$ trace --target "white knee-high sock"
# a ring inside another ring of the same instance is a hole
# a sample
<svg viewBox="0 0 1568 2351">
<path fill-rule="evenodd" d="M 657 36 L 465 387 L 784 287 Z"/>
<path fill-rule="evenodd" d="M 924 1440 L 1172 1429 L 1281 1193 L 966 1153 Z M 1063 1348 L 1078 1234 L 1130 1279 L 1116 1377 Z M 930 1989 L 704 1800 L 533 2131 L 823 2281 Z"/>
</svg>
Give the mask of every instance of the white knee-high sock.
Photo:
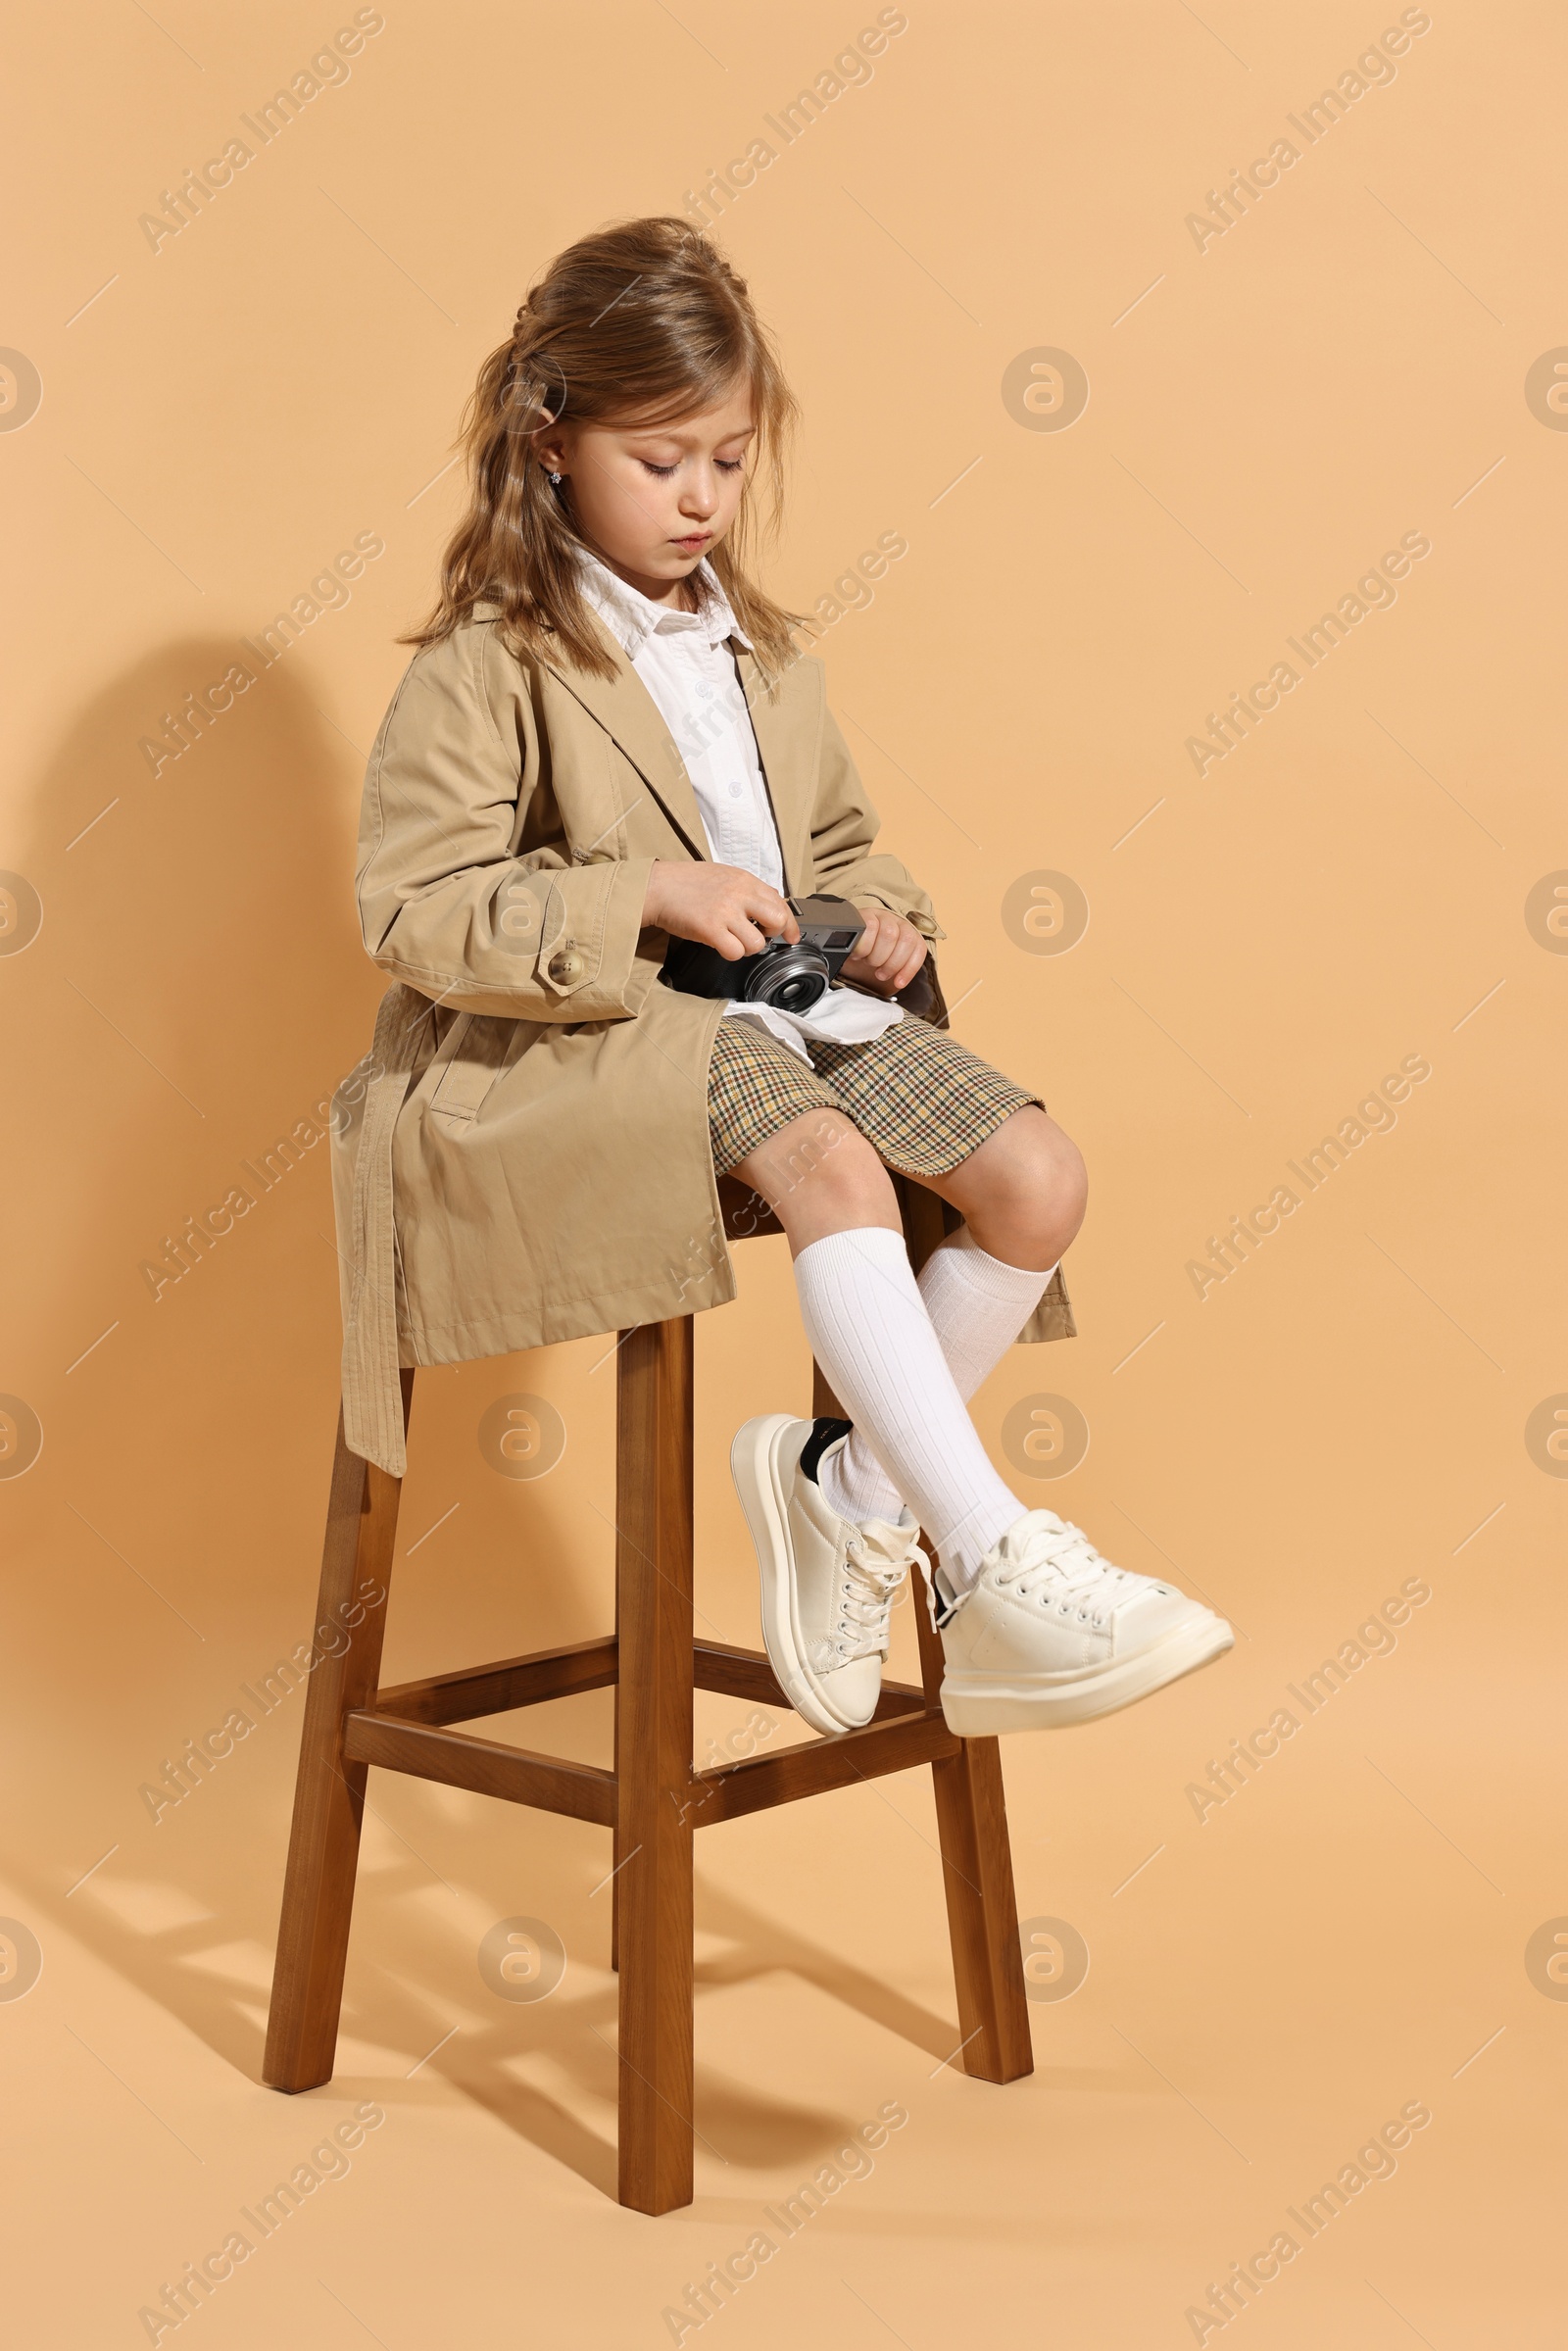
<svg viewBox="0 0 1568 2351">
<path fill-rule="evenodd" d="M 996 1472 L 968 1416 L 913 1274 L 901 1234 L 884 1228 L 860 1228 L 817 1241 L 799 1253 L 794 1266 L 806 1331 L 817 1361 L 848 1413 L 863 1433 L 898 1495 L 906 1496 L 954 1580 L 971 1583 L 985 1554 L 1026 1509 Z"/>
<path fill-rule="evenodd" d="M 964 1224 L 931 1254 L 920 1274 L 919 1287 L 959 1391 L 967 1401 L 1000 1361 L 1039 1303 L 1056 1269 L 1055 1264 L 1042 1271 L 1015 1267 L 985 1252 Z"/>
<path fill-rule="evenodd" d="M 927 1258 L 917 1284 L 959 1395 L 967 1402 L 1004 1356 L 1039 1303 L 1056 1268 L 1038 1271 L 1010 1266 L 983 1251 L 964 1225 Z M 903 1502 L 864 1433 L 858 1426 L 818 1471 L 825 1498 L 840 1516 L 859 1522 L 875 1517 L 897 1521 Z"/>
</svg>

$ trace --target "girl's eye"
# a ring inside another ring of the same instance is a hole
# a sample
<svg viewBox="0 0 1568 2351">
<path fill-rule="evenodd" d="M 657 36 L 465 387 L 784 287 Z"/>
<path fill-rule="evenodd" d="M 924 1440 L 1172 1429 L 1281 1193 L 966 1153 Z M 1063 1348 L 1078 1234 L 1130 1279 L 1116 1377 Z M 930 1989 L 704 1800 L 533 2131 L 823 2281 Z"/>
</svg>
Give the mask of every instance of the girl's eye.
<svg viewBox="0 0 1568 2351">
<path fill-rule="evenodd" d="M 669 478 L 677 469 L 676 464 L 661 465 L 644 459 L 639 461 L 649 473 L 659 478 Z M 716 470 L 727 473 L 743 470 L 744 459 L 729 461 L 715 460 Z"/>
</svg>

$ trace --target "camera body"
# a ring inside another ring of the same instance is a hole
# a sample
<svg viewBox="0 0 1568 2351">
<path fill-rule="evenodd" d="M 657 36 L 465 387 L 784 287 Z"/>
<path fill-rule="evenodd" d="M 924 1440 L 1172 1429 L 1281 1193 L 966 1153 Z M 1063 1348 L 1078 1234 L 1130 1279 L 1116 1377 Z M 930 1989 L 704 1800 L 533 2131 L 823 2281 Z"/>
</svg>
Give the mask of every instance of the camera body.
<svg viewBox="0 0 1568 2351">
<path fill-rule="evenodd" d="M 759 954 L 730 961 L 706 943 L 671 938 L 661 973 L 662 984 L 696 996 L 767 1004 L 789 1012 L 805 1013 L 830 989 L 865 929 L 863 915 L 848 900 L 820 894 L 786 900 L 797 919 L 801 937 L 795 944 L 772 938 Z"/>
</svg>

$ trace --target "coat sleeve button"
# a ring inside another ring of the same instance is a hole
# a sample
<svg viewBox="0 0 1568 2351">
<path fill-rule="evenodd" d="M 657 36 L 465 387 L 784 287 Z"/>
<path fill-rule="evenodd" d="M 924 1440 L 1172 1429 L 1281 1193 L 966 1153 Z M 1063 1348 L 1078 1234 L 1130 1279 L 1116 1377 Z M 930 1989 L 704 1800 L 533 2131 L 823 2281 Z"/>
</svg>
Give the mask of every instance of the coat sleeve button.
<svg viewBox="0 0 1568 2351">
<path fill-rule="evenodd" d="M 585 968 L 584 959 L 574 948 L 564 945 L 551 956 L 547 966 L 548 975 L 558 986 L 568 987 L 582 977 Z"/>
</svg>

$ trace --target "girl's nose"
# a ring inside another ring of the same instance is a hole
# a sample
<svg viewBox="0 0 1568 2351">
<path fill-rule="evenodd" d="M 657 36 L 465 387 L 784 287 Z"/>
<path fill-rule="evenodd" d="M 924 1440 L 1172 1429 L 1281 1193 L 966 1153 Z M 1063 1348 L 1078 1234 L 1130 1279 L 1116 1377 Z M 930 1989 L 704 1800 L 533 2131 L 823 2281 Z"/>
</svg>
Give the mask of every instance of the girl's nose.
<svg viewBox="0 0 1568 2351">
<path fill-rule="evenodd" d="M 716 485 L 710 471 L 696 473 L 686 487 L 680 501 L 681 513 L 706 522 L 715 511 L 718 502 Z"/>
</svg>

